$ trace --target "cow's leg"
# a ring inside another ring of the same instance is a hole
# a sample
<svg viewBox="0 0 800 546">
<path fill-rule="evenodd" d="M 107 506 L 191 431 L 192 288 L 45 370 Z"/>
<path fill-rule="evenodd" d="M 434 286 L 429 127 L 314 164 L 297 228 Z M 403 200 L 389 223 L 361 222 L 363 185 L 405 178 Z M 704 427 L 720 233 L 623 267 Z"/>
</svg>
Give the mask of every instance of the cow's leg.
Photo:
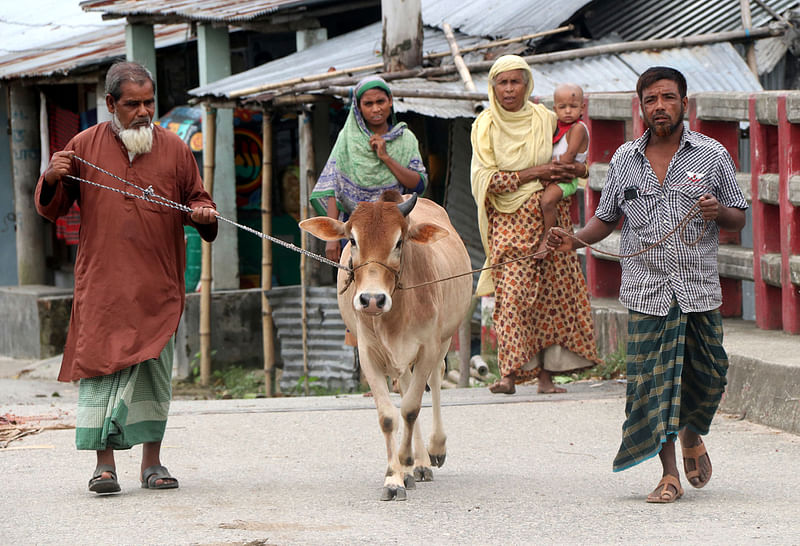
<svg viewBox="0 0 800 546">
<path fill-rule="evenodd" d="M 432 466 L 440 467 L 444 464 L 446 456 L 446 434 L 444 430 L 441 414 L 441 390 L 442 378 L 445 367 L 445 358 L 449 345 L 448 341 L 439 360 L 439 365 L 434 369 L 428 382 L 431 391 L 432 407 L 432 428 L 427 451 Z"/>
<path fill-rule="evenodd" d="M 421 406 L 421 401 L 431 369 L 431 355 L 422 352 L 416 362 L 401 403 L 401 414 L 405 422 L 404 434 L 400 446 L 399 458 L 402 463 L 410 467 L 414 464 L 414 475 L 416 480 L 421 481 L 425 479 L 426 469 L 428 480 L 432 479 L 432 473 L 429 456 L 422 440 L 419 426 L 417 422 Z M 416 437 L 415 448 L 412 453 L 412 437 Z"/>
<path fill-rule="evenodd" d="M 430 463 L 422 436 L 419 416 L 414 422 L 413 431 L 413 473 L 411 464 L 406 466 L 406 475 L 405 480 L 407 489 L 416 488 L 415 481 L 432 481 L 432 474 L 430 471 Z M 409 370 L 400 377 L 398 382 L 400 386 L 401 392 L 404 398 L 409 389 L 411 378 L 411 372 Z M 420 469 L 426 466 L 429 470 L 427 479 L 422 478 Z M 402 455 L 399 459 L 404 463 Z M 405 462 L 409 462 L 407 458 Z"/>
<path fill-rule="evenodd" d="M 377 408 L 379 425 L 384 435 L 386 445 L 388 465 L 385 476 L 384 485 L 381 496 L 381 500 L 406 500 L 406 492 L 404 480 L 404 469 L 400 462 L 395 437 L 399 415 L 397 409 L 391 401 L 386 379 L 382 372 L 377 371 L 367 352 L 359 350 L 359 356 L 363 372 L 370 387 Z"/>
</svg>

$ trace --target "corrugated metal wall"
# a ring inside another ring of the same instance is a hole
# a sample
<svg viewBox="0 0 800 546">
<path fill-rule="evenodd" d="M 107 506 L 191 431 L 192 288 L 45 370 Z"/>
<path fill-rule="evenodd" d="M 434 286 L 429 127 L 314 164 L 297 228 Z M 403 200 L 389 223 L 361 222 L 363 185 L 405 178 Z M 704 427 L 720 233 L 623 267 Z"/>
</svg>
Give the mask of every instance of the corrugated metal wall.
<svg viewBox="0 0 800 546">
<path fill-rule="evenodd" d="M 308 377 L 319 379 L 312 384 L 324 387 L 330 392 L 354 392 L 358 386 L 358 372 L 355 368 L 353 347 L 344 345 L 345 326 L 338 308 L 336 288 L 332 286 L 322 287 L 307 287 L 307 301 Z M 281 392 L 288 393 L 295 389 L 304 375 L 302 345 L 302 325 L 301 286 L 289 286 L 273 289 L 267 293 L 272 308 L 276 334 L 276 360 L 283 364 L 283 374 L 280 381 Z M 302 394 L 302 390 L 294 394 Z"/>
</svg>

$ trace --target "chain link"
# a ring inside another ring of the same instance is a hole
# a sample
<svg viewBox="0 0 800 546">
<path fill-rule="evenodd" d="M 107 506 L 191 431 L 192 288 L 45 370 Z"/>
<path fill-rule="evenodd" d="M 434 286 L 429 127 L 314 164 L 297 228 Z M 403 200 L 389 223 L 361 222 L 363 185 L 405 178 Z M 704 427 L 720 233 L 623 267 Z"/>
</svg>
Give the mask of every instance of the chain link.
<svg viewBox="0 0 800 546">
<path fill-rule="evenodd" d="M 74 154 L 73 158 L 111 177 L 137 189 L 143 193 L 139 195 L 116 188 L 111 187 L 71 175 L 65 176 L 77 181 L 155 204 L 164 206 L 188 213 L 193 213 L 192 208 L 168 199 L 155 193 L 152 187 L 143 188 L 114 174 L 107 171 Z M 228 223 L 238 228 L 312 258 L 326 264 L 350 272 L 349 268 L 329 259 L 306 250 L 286 241 L 271 236 L 244 225 L 240 224 L 221 215 L 217 215 L 217 219 Z"/>
</svg>

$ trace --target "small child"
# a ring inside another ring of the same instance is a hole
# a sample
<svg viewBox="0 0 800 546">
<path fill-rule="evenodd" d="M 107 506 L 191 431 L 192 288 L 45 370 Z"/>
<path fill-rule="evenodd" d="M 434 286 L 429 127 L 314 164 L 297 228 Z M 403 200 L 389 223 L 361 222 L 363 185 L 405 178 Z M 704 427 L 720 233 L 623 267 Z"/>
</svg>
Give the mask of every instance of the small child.
<svg viewBox="0 0 800 546">
<path fill-rule="evenodd" d="M 576 84 L 561 84 L 554 90 L 554 110 L 558 119 L 556 132 L 553 138 L 553 149 L 552 156 L 553 160 L 568 164 L 576 162 L 585 164 L 589 142 L 588 128 L 580 119 L 583 112 L 583 90 Z M 540 200 L 544 224 L 544 230 L 541 243 L 538 251 L 547 250 L 545 241 L 547 232 L 557 224 L 557 203 L 562 199 L 572 195 L 577 191 L 578 177 L 569 182 L 553 183 L 546 186 Z"/>
</svg>

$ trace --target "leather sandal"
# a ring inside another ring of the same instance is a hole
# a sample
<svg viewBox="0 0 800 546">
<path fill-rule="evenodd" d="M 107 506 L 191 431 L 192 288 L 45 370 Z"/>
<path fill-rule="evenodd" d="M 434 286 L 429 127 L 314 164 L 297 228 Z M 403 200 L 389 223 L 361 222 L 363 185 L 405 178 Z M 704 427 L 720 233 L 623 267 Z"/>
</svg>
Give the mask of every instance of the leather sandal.
<svg viewBox="0 0 800 546">
<path fill-rule="evenodd" d="M 684 493 L 679 481 L 674 475 L 665 475 L 660 481 L 657 486 L 657 489 L 662 488 L 658 496 L 648 496 L 646 500 L 649 503 L 672 503 L 681 497 Z M 676 490 L 674 491 L 669 489 L 670 485 Z"/>
<path fill-rule="evenodd" d="M 178 480 L 171 475 L 165 466 L 161 465 L 153 465 L 144 470 L 142 477 L 141 487 L 147 489 L 167 489 L 178 488 L 179 486 Z M 155 483 L 159 480 L 163 480 L 164 481 L 160 484 Z"/>
<path fill-rule="evenodd" d="M 710 480 L 712 472 L 711 462 L 702 439 L 700 439 L 700 443 L 696 446 L 685 448 L 682 446 L 682 453 L 684 464 L 684 470 L 686 478 L 693 487 L 698 488 L 704 487 Z M 700 460 L 703 455 L 707 456 L 709 468 L 705 481 L 701 481 L 700 464 Z M 686 461 L 693 461 L 695 467 L 690 470 Z M 691 481 L 696 478 L 700 481 L 696 484 Z"/>
<path fill-rule="evenodd" d="M 114 466 L 103 464 L 99 464 L 94 471 L 92 477 L 89 481 L 88 486 L 89 490 L 98 494 L 115 493 L 121 491 L 121 488 L 118 482 Z M 110 474 L 111 478 L 103 478 L 104 473 Z"/>
</svg>

